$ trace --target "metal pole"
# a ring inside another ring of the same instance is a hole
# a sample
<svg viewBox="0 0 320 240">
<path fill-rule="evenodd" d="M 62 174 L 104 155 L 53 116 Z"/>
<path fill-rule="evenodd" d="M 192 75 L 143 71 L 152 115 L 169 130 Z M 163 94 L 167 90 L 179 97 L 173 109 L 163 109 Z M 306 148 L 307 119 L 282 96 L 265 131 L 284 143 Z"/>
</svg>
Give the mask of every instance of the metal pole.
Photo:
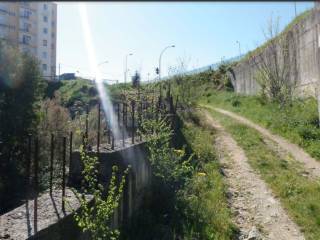
<svg viewBox="0 0 320 240">
<path fill-rule="evenodd" d="M 63 143 L 62 160 L 62 211 L 65 212 L 65 184 L 66 186 L 65 181 L 65 174 L 66 158 L 66 137 L 63 137 Z"/>
<path fill-rule="evenodd" d="M 28 200 L 30 196 L 30 176 L 31 160 L 31 144 L 32 136 L 30 133 L 28 136 L 28 148 L 27 146 L 28 150 L 27 160 L 26 173 L 26 179 L 27 195 L 26 200 L 28 203 Z"/>
<path fill-rule="evenodd" d="M 100 142 L 100 130 L 101 114 L 101 106 L 99 102 L 98 107 L 98 123 L 97 138 L 97 151 L 99 154 Z"/>
<path fill-rule="evenodd" d="M 115 142 L 115 138 L 113 132 L 112 133 L 112 142 L 111 149 L 114 150 Z"/>
<path fill-rule="evenodd" d="M 54 152 L 54 134 L 51 134 L 51 140 L 50 155 L 50 195 L 52 195 L 53 183 L 53 168 Z"/>
<path fill-rule="evenodd" d="M 38 232 L 37 231 L 37 214 L 38 196 L 38 159 L 39 161 L 38 156 L 39 149 L 38 142 L 38 137 L 36 137 L 35 140 L 35 145 L 34 162 L 34 195 L 35 193 L 34 200 L 34 233 Z"/>
<path fill-rule="evenodd" d="M 73 133 L 74 132 L 70 131 L 69 147 L 69 175 L 70 177 L 71 164 L 72 160 L 73 144 Z"/>
<path fill-rule="evenodd" d="M 108 144 L 112 143 L 111 142 L 111 134 L 110 123 L 108 119 L 107 124 L 107 128 L 108 128 L 107 132 Z"/>
<path fill-rule="evenodd" d="M 141 142 L 142 140 L 142 135 L 141 131 L 142 127 L 142 123 L 143 109 L 143 104 L 141 100 L 140 99 L 140 104 L 139 119 L 139 125 L 140 134 L 139 136 Z"/>
<path fill-rule="evenodd" d="M 59 64 L 59 71 L 58 75 L 59 73 L 58 80 L 59 82 L 60 80 L 60 62 Z"/>
<path fill-rule="evenodd" d="M 86 109 L 86 117 L 85 132 L 86 130 L 85 135 L 85 139 L 86 137 L 85 142 L 85 148 L 87 148 L 88 140 L 88 119 L 89 111 L 89 107 L 87 104 Z"/>
<path fill-rule="evenodd" d="M 135 134 L 135 118 L 134 120 L 135 114 L 135 101 L 131 101 L 132 115 L 132 144 L 134 144 Z"/>
<path fill-rule="evenodd" d="M 122 136 L 123 148 L 125 145 L 125 104 L 123 101 L 122 106 L 122 119 L 123 117 L 122 122 Z"/>
</svg>

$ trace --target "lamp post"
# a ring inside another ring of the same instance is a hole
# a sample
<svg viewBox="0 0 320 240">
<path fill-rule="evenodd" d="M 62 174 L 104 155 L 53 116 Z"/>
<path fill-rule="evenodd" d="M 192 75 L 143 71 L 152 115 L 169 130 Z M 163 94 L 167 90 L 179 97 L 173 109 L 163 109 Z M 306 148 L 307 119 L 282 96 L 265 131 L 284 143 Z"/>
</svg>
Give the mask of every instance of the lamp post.
<svg viewBox="0 0 320 240">
<path fill-rule="evenodd" d="M 103 64 L 110 63 L 108 61 L 104 61 L 100 63 L 97 65 L 97 68 Z M 96 80 L 96 75 L 94 78 L 94 83 Z M 95 72 L 95 74 L 96 74 L 96 73 Z"/>
<path fill-rule="evenodd" d="M 241 56 L 241 49 L 240 42 L 238 41 L 235 42 L 238 43 L 239 49 L 239 56 Z"/>
<path fill-rule="evenodd" d="M 102 62 L 97 65 L 98 67 L 103 64 L 108 63 L 110 62 L 107 61 L 103 61 L 105 62 Z"/>
<path fill-rule="evenodd" d="M 160 54 L 159 61 L 159 80 L 161 80 L 161 62 L 162 54 L 169 48 L 173 48 L 176 46 L 174 45 L 170 45 L 166 47 L 165 47 Z"/>
<path fill-rule="evenodd" d="M 133 54 L 134 53 L 130 53 L 126 55 L 125 58 L 125 64 L 124 79 L 125 84 L 126 83 L 127 77 L 127 66 L 128 56 L 132 56 Z"/>
</svg>

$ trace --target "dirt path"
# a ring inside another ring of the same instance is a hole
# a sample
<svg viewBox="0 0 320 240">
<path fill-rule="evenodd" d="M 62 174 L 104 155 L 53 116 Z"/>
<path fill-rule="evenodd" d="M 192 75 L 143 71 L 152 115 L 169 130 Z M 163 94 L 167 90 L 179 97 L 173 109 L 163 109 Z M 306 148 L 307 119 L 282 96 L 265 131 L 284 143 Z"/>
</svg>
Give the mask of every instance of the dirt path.
<svg viewBox="0 0 320 240">
<path fill-rule="evenodd" d="M 308 174 L 312 177 L 319 178 L 320 176 L 320 162 L 313 158 L 311 156 L 298 146 L 277 135 L 273 134 L 268 130 L 237 114 L 223 109 L 211 107 L 212 106 L 205 106 L 207 107 L 232 118 L 236 120 L 241 123 L 245 124 L 250 127 L 251 127 L 258 131 L 264 136 L 270 139 L 275 142 L 284 150 L 291 154 L 294 159 L 299 162 L 303 164 L 307 174 Z"/>
<path fill-rule="evenodd" d="M 243 150 L 239 147 L 235 141 L 223 128 L 220 124 L 213 119 L 207 111 L 205 111 L 206 118 L 209 124 L 217 130 L 216 145 L 220 161 L 224 166 L 223 171 L 226 176 L 227 183 L 229 187 L 230 203 L 232 211 L 235 217 L 235 224 L 239 227 L 240 231 L 239 239 L 252 239 L 289 240 L 304 239 L 304 237 L 295 223 L 291 221 L 278 200 L 273 195 L 259 175 L 255 173 L 248 163 L 247 158 Z"/>
</svg>

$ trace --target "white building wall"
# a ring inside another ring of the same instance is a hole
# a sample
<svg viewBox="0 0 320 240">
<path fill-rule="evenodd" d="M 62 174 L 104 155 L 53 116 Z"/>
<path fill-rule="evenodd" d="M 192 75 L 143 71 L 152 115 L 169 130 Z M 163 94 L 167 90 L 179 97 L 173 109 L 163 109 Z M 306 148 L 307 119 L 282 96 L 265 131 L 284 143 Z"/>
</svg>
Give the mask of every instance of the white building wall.
<svg viewBox="0 0 320 240">
<path fill-rule="evenodd" d="M 38 59 L 43 75 L 49 79 L 55 76 L 56 72 L 56 37 L 57 15 L 57 5 L 52 2 L 26 2 L 28 1 L 18 2 L 13 1 L 11 2 L 0 2 L 0 38 L 2 38 L 13 44 L 17 45 L 21 51 L 30 53 Z"/>
<path fill-rule="evenodd" d="M 55 76 L 55 57 L 56 47 L 55 35 L 56 33 L 56 15 L 52 12 L 57 10 L 54 3 L 48 2 L 38 2 L 38 21 L 37 56 L 41 63 L 41 68 L 43 72 L 44 76 L 46 76 L 50 78 Z M 54 45 L 54 48 L 51 46 Z"/>
</svg>

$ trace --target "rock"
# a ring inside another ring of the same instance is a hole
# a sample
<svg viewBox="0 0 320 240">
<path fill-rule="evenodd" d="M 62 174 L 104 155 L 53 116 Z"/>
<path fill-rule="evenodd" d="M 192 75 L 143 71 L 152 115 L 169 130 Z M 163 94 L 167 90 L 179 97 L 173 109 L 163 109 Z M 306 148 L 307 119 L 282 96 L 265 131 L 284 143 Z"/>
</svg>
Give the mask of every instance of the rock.
<svg viewBox="0 0 320 240">
<path fill-rule="evenodd" d="M 247 239 L 245 240 L 262 240 L 262 237 L 258 229 L 254 226 L 253 226 L 249 233 Z"/>
</svg>

